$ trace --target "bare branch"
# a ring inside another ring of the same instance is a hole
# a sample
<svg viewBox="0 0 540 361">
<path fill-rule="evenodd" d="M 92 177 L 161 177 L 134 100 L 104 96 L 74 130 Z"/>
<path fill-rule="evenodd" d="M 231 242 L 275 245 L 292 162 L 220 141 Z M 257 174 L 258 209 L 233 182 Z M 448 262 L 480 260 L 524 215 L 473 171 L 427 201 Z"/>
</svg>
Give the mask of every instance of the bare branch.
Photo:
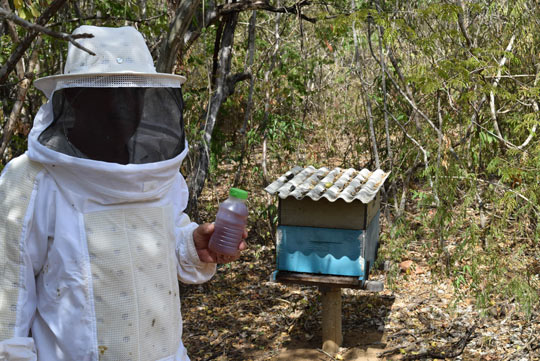
<svg viewBox="0 0 540 361">
<path fill-rule="evenodd" d="M 204 117 L 204 124 L 201 129 L 204 132 L 197 151 L 197 161 L 188 179 L 188 186 L 190 190 L 190 198 L 188 204 L 188 212 L 197 219 L 198 215 L 197 208 L 197 201 L 202 191 L 208 174 L 210 147 L 212 139 L 212 134 L 217 120 L 220 107 L 230 94 L 233 89 L 234 82 L 239 81 L 244 77 L 243 73 L 230 76 L 232 56 L 232 51 L 234 44 L 234 35 L 238 19 L 238 14 L 234 13 L 226 17 L 222 36 L 221 34 L 220 48 L 217 61 L 218 63 L 218 69 L 216 73 L 215 90 L 211 96 Z"/>
<path fill-rule="evenodd" d="M 490 133 L 500 140 L 503 144 L 509 148 L 514 149 L 523 150 L 529 143 L 532 139 L 535 134 L 537 128 L 537 124 L 534 125 L 529 135 L 525 141 L 520 145 L 516 145 L 509 141 L 504 138 L 500 130 L 497 117 L 497 113 L 495 102 L 495 94 L 494 89 L 498 87 L 499 84 L 502 77 L 502 69 L 508 60 L 505 54 L 498 63 L 498 70 L 492 85 L 492 89 L 490 92 L 490 109 L 491 117 L 493 122 L 494 128 L 496 134 Z M 513 35 L 510 40 L 506 48 L 505 47 L 505 52 L 509 52 L 512 50 L 513 46 L 516 37 L 517 36 Z M 539 112 L 539 107 L 537 102 L 533 99 L 533 105 L 535 112 Z M 538 79 L 536 79 L 535 82 L 536 83 Z"/>
<path fill-rule="evenodd" d="M 492 88 L 490 92 L 490 104 L 491 116 L 493 121 L 494 129 L 498 136 L 498 138 L 503 140 L 503 143 L 511 148 L 515 148 L 516 146 L 509 142 L 505 140 L 500 130 L 497 118 L 497 113 L 495 105 L 495 95 L 494 90 L 499 84 L 502 71 L 502 67 L 506 64 L 507 59 L 506 55 L 503 55 L 502 59 L 499 61 L 498 66 L 497 74 L 493 83 Z M 516 36 L 514 34 L 510 40 L 504 52 L 511 52 Z"/>
<path fill-rule="evenodd" d="M 226 92 L 225 93 L 227 97 L 233 94 L 234 92 L 235 87 L 237 83 L 248 79 L 251 79 L 252 77 L 251 73 L 245 72 L 241 72 L 243 73 L 237 73 L 232 75 L 228 75 L 226 78 L 225 87 Z"/>
<path fill-rule="evenodd" d="M 269 4 L 267 0 L 245 0 L 240 2 L 224 4 L 218 7 L 218 11 L 219 15 L 224 15 L 229 14 L 235 12 L 239 12 L 249 10 L 263 10 L 278 13 L 295 14 L 304 20 L 314 23 L 318 20 L 317 19 L 308 17 L 301 12 L 302 7 L 311 5 L 313 3 L 308 0 L 302 0 L 288 7 L 285 6 L 281 7 L 275 7 Z"/>
<path fill-rule="evenodd" d="M 32 42 L 40 32 L 31 30 L 25 38 L 21 41 L 19 43 L 16 49 L 12 53 L 7 61 L 0 69 L 0 84 L 4 84 L 12 70 L 16 67 L 16 65 L 30 46 Z M 54 0 L 41 14 L 36 21 L 36 24 L 44 26 L 60 8 L 65 4 L 66 0 Z"/>
<path fill-rule="evenodd" d="M 462 0 L 458 0 L 458 3 L 461 8 L 461 10 L 458 14 L 458 23 L 460 30 L 466 41 L 468 48 L 472 48 L 473 47 L 473 43 L 467 31 L 467 26 L 465 23 L 464 13 L 466 8 L 465 9 L 465 5 Z"/>
<path fill-rule="evenodd" d="M 51 23 L 47 28 L 52 28 L 63 25 L 67 23 L 79 23 L 82 21 L 94 20 L 101 21 L 119 21 L 131 23 L 146 23 L 156 19 L 163 18 L 168 14 L 165 12 L 160 13 L 160 14 L 145 18 L 134 19 L 127 17 L 117 17 L 111 16 L 107 14 L 100 16 L 96 15 L 80 17 L 78 16 L 74 18 L 64 20 L 60 22 Z"/>
<path fill-rule="evenodd" d="M 453 147 L 451 143 L 448 139 L 426 114 L 416 105 L 416 103 L 412 97 L 410 98 L 405 92 L 398 84 L 391 74 L 390 74 L 386 68 L 386 73 L 389 79 L 391 80 L 395 87 L 414 110 L 423 118 L 427 121 L 430 126 L 437 134 L 439 136 L 446 141 L 447 145 L 448 143 L 450 153 L 457 159 L 459 158 Z"/>
<path fill-rule="evenodd" d="M 534 124 L 534 125 L 528 137 L 524 142 L 524 143 L 516 148 L 520 150 L 527 146 L 530 141 L 533 137 L 535 133 L 537 128 L 537 124 Z M 540 113 L 540 106 L 537 100 L 533 98 L 532 102 L 533 108 L 537 115 L 538 114 Z M 537 76 L 534 83 L 534 86 L 537 86 L 538 82 L 540 79 L 539 75 Z M 540 64 L 538 67 L 540 68 Z"/>
<path fill-rule="evenodd" d="M 7 26 L 7 30 L 14 44 L 20 42 L 20 39 L 17 30 L 17 28 L 14 23 L 9 21 L 4 21 Z M 24 61 L 18 61 L 15 67 L 15 72 L 18 78 L 21 80 L 25 78 L 24 73 L 25 73 L 24 68 Z M 9 7 L 9 4 L 8 0 L 2 0 L 0 7 Z"/>
<path fill-rule="evenodd" d="M 90 50 L 76 42 L 76 39 L 87 38 L 92 38 L 94 35 L 87 33 L 78 34 L 74 35 L 58 32 L 53 31 L 43 26 L 37 24 L 31 23 L 19 17 L 13 13 L 0 7 L 0 16 L 12 21 L 17 24 L 27 29 L 46 34 L 52 37 L 67 41 L 68 41 L 78 48 L 83 50 L 87 52 L 91 55 L 95 56 L 96 54 Z"/>
<path fill-rule="evenodd" d="M 173 72 L 176 59 L 178 54 L 184 46 L 184 36 L 189 27 L 196 10 L 200 4 L 200 0 L 191 0 L 189 1 L 183 1 L 176 11 L 174 19 L 171 21 L 167 35 L 162 41 L 160 53 L 156 68 L 158 72 L 169 73 Z"/>
<path fill-rule="evenodd" d="M 2 158 L 8 146 L 21 113 L 29 89 L 33 79 L 34 71 L 39 67 L 37 46 L 33 51 L 28 66 L 28 72 L 31 76 L 23 78 L 18 86 L 16 98 L 11 112 L 7 120 L 4 125 L 0 145 L 0 158 Z M 42 39 L 37 39 L 38 46 Z"/>
</svg>

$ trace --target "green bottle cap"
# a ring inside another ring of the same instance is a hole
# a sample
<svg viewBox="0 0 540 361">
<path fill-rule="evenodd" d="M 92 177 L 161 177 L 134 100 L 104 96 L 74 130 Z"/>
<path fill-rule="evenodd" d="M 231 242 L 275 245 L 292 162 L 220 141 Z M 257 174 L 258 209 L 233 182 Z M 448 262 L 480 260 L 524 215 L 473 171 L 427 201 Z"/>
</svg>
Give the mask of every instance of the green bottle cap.
<svg viewBox="0 0 540 361">
<path fill-rule="evenodd" d="M 248 196 L 248 192 L 241 189 L 235 188 L 231 188 L 229 194 L 232 198 L 233 197 L 246 200 Z"/>
</svg>

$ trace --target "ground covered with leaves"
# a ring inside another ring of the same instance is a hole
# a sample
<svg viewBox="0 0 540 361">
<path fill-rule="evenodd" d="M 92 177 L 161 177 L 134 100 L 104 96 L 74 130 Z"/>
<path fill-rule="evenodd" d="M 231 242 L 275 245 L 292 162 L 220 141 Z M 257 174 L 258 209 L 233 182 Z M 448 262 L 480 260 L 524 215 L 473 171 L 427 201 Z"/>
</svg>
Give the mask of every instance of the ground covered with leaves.
<svg viewBox="0 0 540 361">
<path fill-rule="evenodd" d="M 537 304 L 527 308 L 516 299 L 501 294 L 481 303 L 470 285 L 463 285 L 459 290 L 455 277 L 444 272 L 444 268 L 425 244 L 431 242 L 428 234 L 420 235 L 389 262 L 372 271 L 369 278 L 385 282 L 385 291 L 378 293 L 342 288 L 342 321 L 343 343 L 339 353 L 335 355 L 326 354 L 322 349 L 321 312 L 321 295 L 317 287 L 279 284 L 270 280 L 276 267 L 274 232 L 271 212 L 272 198 L 266 198 L 261 190 L 260 194 L 250 193 L 249 247 L 236 262 L 226 265 L 219 265 L 217 274 L 210 282 L 200 285 L 181 285 L 184 331 L 183 339 L 192 361 L 215 360 L 291 361 L 366 360 L 421 360 L 540 361 L 540 308 Z M 214 219 L 220 199 L 225 200 L 227 191 L 223 185 L 232 183 L 233 172 L 228 168 L 220 176 L 220 181 L 209 185 L 203 193 L 200 210 L 201 222 Z M 528 267 L 538 261 L 534 257 L 540 246 L 532 240 L 531 253 L 521 253 L 521 258 L 508 257 L 506 261 L 516 263 L 514 269 L 526 266 L 531 289 L 540 289 L 540 267 Z M 385 218 L 381 214 L 381 258 L 393 253 L 388 248 L 398 244 L 389 240 L 391 232 Z M 248 184 L 245 189 L 260 189 L 259 184 Z M 499 277 L 512 277 L 503 273 Z"/>
<path fill-rule="evenodd" d="M 494 302 L 488 309 L 478 310 L 473 299 L 465 298 L 457 301 L 452 283 L 433 274 L 428 265 L 410 261 L 399 265 L 401 272 L 390 289 L 377 293 L 348 289 L 342 289 L 342 319 L 344 342 L 339 354 L 332 356 L 321 351 L 321 312 L 320 293 L 316 287 L 283 285 L 269 280 L 275 268 L 275 250 L 273 244 L 261 245 L 253 240 L 250 249 L 245 252 L 240 260 L 229 265 L 220 265 L 214 279 L 204 285 L 185 285 L 181 287 L 184 324 L 184 341 L 192 360 L 381 360 L 388 359 L 415 360 L 419 359 L 492 360 L 540 360 L 540 313 L 537 307 L 527 317 L 514 302 Z M 387 272 L 377 269 L 371 278 L 385 280 Z"/>
</svg>

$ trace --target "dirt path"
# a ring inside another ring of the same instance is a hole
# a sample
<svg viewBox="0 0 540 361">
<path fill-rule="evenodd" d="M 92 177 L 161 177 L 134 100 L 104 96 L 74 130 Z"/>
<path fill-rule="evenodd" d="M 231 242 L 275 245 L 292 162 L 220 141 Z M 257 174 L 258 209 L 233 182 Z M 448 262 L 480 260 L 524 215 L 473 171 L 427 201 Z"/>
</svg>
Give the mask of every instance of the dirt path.
<svg viewBox="0 0 540 361">
<path fill-rule="evenodd" d="M 345 333 L 344 338 L 343 347 L 337 359 L 341 360 L 356 361 L 371 361 L 382 360 L 376 356 L 384 350 L 385 344 L 383 340 L 383 333 L 375 331 L 369 332 L 349 332 Z M 309 343 L 293 341 L 289 344 L 275 357 L 275 361 L 301 361 L 318 360 L 325 361 L 332 360 L 331 356 L 324 353 L 320 348 L 320 343 L 314 342 Z"/>
<path fill-rule="evenodd" d="M 321 333 L 315 334 L 308 342 L 300 334 L 292 332 L 289 342 L 283 344 L 279 351 L 273 355 L 267 354 L 254 360 L 297 361 L 312 360 L 339 360 L 358 361 L 391 360 L 433 360 L 440 359 L 493 361 L 491 360 L 540 361 L 540 314 L 535 309 L 528 319 L 521 311 L 517 304 L 492 301 L 493 306 L 482 312 L 476 309 L 473 299 L 456 300 L 451 284 L 447 281 L 438 281 L 428 272 L 403 275 L 399 285 L 400 292 L 386 290 L 379 294 L 370 294 L 354 290 L 343 290 L 343 319 L 344 341 L 340 353 L 332 357 L 321 352 Z"/>
</svg>

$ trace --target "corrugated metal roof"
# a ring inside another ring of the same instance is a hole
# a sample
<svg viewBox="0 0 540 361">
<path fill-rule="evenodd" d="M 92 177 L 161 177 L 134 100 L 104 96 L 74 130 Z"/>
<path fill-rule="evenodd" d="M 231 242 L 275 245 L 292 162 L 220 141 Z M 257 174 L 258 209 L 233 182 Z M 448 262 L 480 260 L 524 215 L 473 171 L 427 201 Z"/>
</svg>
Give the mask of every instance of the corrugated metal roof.
<svg viewBox="0 0 540 361">
<path fill-rule="evenodd" d="M 276 194 L 282 199 L 292 196 L 299 200 L 307 196 L 316 202 L 323 197 L 332 202 L 338 199 L 342 199 L 348 203 L 359 200 L 363 203 L 368 203 L 373 200 L 389 174 L 379 169 L 373 172 L 366 169 L 359 171 L 352 168 L 347 169 L 337 168 L 330 170 L 325 167 L 318 169 L 312 166 L 304 168 L 296 166 L 265 188 L 264 190 L 272 195 Z"/>
</svg>

